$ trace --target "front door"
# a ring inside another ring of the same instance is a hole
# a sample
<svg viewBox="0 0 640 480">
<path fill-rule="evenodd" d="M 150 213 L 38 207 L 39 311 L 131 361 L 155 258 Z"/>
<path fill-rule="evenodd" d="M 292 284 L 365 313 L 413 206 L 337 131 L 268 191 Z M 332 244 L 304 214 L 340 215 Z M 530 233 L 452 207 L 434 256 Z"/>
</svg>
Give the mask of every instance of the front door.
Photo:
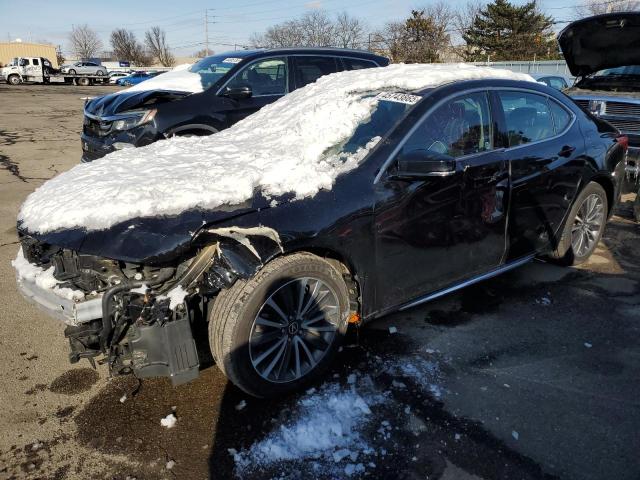
<svg viewBox="0 0 640 480">
<path fill-rule="evenodd" d="M 511 165 L 512 198 L 510 208 L 509 247 L 509 259 L 515 259 L 532 253 L 544 251 L 549 245 L 554 246 L 568 212 L 577 193 L 584 166 L 584 142 L 577 123 L 573 123 L 573 114 L 550 97 L 537 93 L 521 91 L 498 91 L 497 95 L 498 103 L 503 109 L 504 122 L 509 144 L 506 154 Z"/>
<path fill-rule="evenodd" d="M 251 97 L 231 99 L 227 112 L 229 120 L 229 126 L 254 113 L 263 107 L 278 100 L 288 92 L 288 67 L 286 57 L 276 57 L 257 60 L 249 64 L 235 75 L 223 88 L 220 94 L 224 95 L 227 90 L 236 88 L 249 87 L 251 91 Z"/>
<path fill-rule="evenodd" d="M 397 158 L 403 158 L 412 151 L 426 150 L 454 160 L 455 170 L 447 172 L 437 172 L 420 177 L 398 176 L 394 166 L 385 172 L 376 186 L 375 228 L 377 276 L 376 287 L 376 310 L 388 309 L 501 265 L 505 251 L 509 174 L 503 152 L 496 148 L 496 126 L 492 119 L 488 92 L 481 91 L 461 94 L 443 103 L 424 117 L 402 146 Z"/>
</svg>

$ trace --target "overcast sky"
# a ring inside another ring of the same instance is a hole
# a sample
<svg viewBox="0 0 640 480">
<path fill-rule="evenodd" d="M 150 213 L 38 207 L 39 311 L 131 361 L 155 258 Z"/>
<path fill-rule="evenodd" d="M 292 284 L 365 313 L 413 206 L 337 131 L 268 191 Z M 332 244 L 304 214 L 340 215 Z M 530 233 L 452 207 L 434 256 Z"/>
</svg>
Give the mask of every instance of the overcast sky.
<svg viewBox="0 0 640 480">
<path fill-rule="evenodd" d="M 372 27 L 378 27 L 391 20 L 397 20 L 407 16 L 411 8 L 429 4 L 426 0 L 221 0 L 214 1 L 196 0 L 182 0 L 170 2 L 163 2 L 156 0 L 105 0 L 99 1 L 81 0 L 0 0 L 0 41 L 20 39 L 33 42 L 45 41 L 62 46 L 63 52 L 69 53 L 68 34 L 73 24 L 87 24 L 98 32 L 108 50 L 108 36 L 114 28 L 126 28 L 134 31 L 141 40 L 145 30 L 156 24 L 166 30 L 168 42 L 177 56 L 188 56 L 204 47 L 205 9 L 208 13 L 210 49 L 219 52 L 234 49 L 234 44 L 246 44 L 251 33 L 264 31 L 268 26 L 294 18 L 312 9 L 321 8 L 333 15 L 345 11 L 364 20 Z M 543 9 L 559 20 L 570 19 L 574 14 L 573 6 L 583 0 L 543 0 Z M 465 4 L 467 0 L 447 0 L 454 7 Z"/>
</svg>

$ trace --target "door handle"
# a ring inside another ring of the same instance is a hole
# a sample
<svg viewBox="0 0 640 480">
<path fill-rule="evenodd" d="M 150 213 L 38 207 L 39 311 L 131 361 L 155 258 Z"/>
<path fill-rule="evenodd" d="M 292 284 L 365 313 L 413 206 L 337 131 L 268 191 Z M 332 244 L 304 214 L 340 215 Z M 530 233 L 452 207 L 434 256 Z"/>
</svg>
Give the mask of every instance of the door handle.
<svg viewBox="0 0 640 480">
<path fill-rule="evenodd" d="M 567 158 L 568 157 L 577 149 L 574 147 L 568 146 L 564 146 L 558 154 L 558 156 Z"/>
</svg>

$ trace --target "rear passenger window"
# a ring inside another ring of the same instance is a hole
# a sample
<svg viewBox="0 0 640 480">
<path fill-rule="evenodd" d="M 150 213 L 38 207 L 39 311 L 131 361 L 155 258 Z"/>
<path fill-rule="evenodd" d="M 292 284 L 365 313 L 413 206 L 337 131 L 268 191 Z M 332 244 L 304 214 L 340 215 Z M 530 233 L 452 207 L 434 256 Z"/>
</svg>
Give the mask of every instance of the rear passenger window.
<svg viewBox="0 0 640 480">
<path fill-rule="evenodd" d="M 373 62 L 368 60 L 353 58 L 347 58 L 343 57 L 342 60 L 345 66 L 345 70 L 356 70 L 370 68 L 378 66 Z"/>
<path fill-rule="evenodd" d="M 308 84 L 316 81 L 319 77 L 337 72 L 336 58 L 330 57 L 298 56 L 300 57 L 294 57 L 294 73 L 296 88 L 300 88 Z"/>
<path fill-rule="evenodd" d="M 548 100 L 553 118 L 555 130 L 555 133 L 558 134 L 562 133 L 567 127 L 571 121 L 571 117 L 570 113 L 556 102 L 552 100 Z"/>
<path fill-rule="evenodd" d="M 33 59 L 33 65 L 38 66 L 39 64 L 39 60 L 37 59 Z"/>
<path fill-rule="evenodd" d="M 543 140 L 555 136 L 553 120 L 549 108 L 546 97 L 539 95 L 520 92 L 500 92 L 499 95 L 505 115 L 506 124 L 510 147 L 516 146 Z"/>
</svg>

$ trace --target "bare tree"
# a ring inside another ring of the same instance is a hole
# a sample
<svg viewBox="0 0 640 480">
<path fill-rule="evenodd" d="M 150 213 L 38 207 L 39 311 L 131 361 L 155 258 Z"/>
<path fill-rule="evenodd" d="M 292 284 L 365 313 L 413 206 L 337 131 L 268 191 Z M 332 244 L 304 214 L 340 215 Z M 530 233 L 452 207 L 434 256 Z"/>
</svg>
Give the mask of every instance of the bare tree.
<svg viewBox="0 0 640 480">
<path fill-rule="evenodd" d="M 170 49 L 166 41 L 166 36 L 164 31 L 158 26 L 153 27 L 145 33 L 145 43 L 152 57 L 155 57 L 161 65 L 166 67 L 175 65 L 175 57 L 171 54 Z"/>
<path fill-rule="evenodd" d="M 81 59 L 86 59 L 95 57 L 102 48 L 102 43 L 96 32 L 86 24 L 82 25 L 74 26 L 69 36 L 72 50 L 77 57 Z"/>
<path fill-rule="evenodd" d="M 636 0 L 610 0 L 606 1 L 600 0 L 585 0 L 582 5 L 576 7 L 575 11 L 577 18 L 582 18 L 594 15 L 617 12 L 628 12 L 640 10 L 640 1 Z"/>
<path fill-rule="evenodd" d="M 305 13 L 300 20 L 300 26 L 305 35 L 304 46 L 322 47 L 335 45 L 335 27 L 333 22 L 326 12 L 319 10 Z"/>
<path fill-rule="evenodd" d="M 336 46 L 344 48 L 357 48 L 364 44 L 364 36 L 365 36 L 367 29 L 363 22 L 355 17 L 349 16 L 347 12 L 341 12 L 336 18 L 335 27 L 335 34 Z"/>
<path fill-rule="evenodd" d="M 143 47 L 137 40 L 134 33 L 125 29 L 115 29 L 110 36 L 110 41 L 114 56 L 118 59 L 132 62 L 141 65 L 148 63 L 148 60 Z"/>
<path fill-rule="evenodd" d="M 253 47 L 276 48 L 299 46 L 305 46 L 305 34 L 298 20 L 292 20 L 268 28 L 265 33 L 261 35 L 254 33 L 250 39 L 250 43 Z"/>
<path fill-rule="evenodd" d="M 214 54 L 213 53 L 210 48 L 209 50 L 202 48 L 204 49 L 199 50 L 196 52 L 194 52 L 192 56 L 195 58 L 205 58 L 208 54 L 210 55 Z"/>
<path fill-rule="evenodd" d="M 393 62 L 399 62 L 401 59 L 403 48 L 403 40 L 405 33 L 404 22 L 389 22 L 380 30 L 371 34 L 371 50 L 379 54 L 387 56 Z"/>
</svg>

